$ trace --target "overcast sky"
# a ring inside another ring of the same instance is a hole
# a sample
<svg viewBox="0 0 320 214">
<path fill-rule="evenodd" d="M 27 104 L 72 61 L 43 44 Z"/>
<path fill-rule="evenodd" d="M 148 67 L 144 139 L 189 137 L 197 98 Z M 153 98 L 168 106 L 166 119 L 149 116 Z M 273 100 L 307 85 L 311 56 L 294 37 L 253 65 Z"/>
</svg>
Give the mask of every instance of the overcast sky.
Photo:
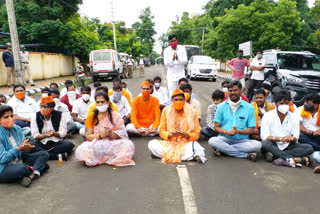
<svg viewBox="0 0 320 214">
<path fill-rule="evenodd" d="M 200 14 L 203 12 L 202 7 L 210 0 L 114 0 L 113 9 L 114 7 L 114 17 L 116 21 L 121 20 L 126 22 L 127 27 L 131 27 L 134 22 L 139 21 L 139 16 L 142 10 L 150 5 L 152 13 L 154 16 L 155 26 L 157 34 L 155 38 L 157 39 L 161 34 L 166 32 L 170 26 L 172 21 L 176 20 L 176 16 L 182 17 L 181 16 L 183 12 L 189 12 L 189 14 Z M 111 4 L 111 0 L 83 0 L 83 5 L 80 6 L 80 14 L 83 16 L 87 16 L 91 18 L 96 17 L 100 18 L 100 20 L 108 22 L 112 21 Z M 160 53 L 161 51 L 160 44 L 156 41 L 155 50 Z M 309 0 L 309 6 L 312 6 L 315 0 Z"/>
</svg>

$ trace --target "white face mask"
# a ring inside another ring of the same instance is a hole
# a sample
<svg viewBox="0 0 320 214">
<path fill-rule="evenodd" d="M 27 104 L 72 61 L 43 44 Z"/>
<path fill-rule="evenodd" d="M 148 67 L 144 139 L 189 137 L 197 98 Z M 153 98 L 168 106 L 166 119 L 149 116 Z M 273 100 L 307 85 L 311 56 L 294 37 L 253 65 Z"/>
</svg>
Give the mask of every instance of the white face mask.
<svg viewBox="0 0 320 214">
<path fill-rule="evenodd" d="M 278 107 L 278 111 L 283 114 L 286 114 L 289 110 L 289 105 L 279 105 Z"/>
<path fill-rule="evenodd" d="M 48 93 L 42 93 L 42 97 L 47 97 L 48 95 Z"/>
<path fill-rule="evenodd" d="M 76 99 L 76 91 L 68 91 L 67 94 L 69 99 L 74 100 L 72 99 Z"/>
<path fill-rule="evenodd" d="M 83 93 L 82 98 L 84 101 L 88 101 L 90 99 L 90 95 L 86 94 L 84 94 Z"/>
<path fill-rule="evenodd" d="M 227 87 L 223 87 L 222 90 L 224 93 L 228 92 L 228 88 Z"/>
<path fill-rule="evenodd" d="M 96 107 L 98 111 L 104 113 L 102 112 L 106 112 L 108 108 L 108 104 L 104 104 L 106 105 L 96 106 Z"/>
</svg>

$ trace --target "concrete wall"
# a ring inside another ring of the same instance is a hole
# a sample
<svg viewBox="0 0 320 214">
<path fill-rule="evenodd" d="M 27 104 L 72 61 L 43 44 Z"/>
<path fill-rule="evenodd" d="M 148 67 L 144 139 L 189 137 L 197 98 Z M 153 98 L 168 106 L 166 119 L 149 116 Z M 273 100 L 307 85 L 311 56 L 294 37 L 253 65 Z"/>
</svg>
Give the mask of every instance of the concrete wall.
<svg viewBox="0 0 320 214">
<path fill-rule="evenodd" d="M 30 69 L 32 74 L 33 80 L 38 80 L 47 79 L 55 77 L 73 75 L 74 73 L 74 68 L 76 61 L 76 57 L 62 54 L 55 53 L 35 52 L 30 52 Z M 1 56 L 0 65 L 0 86 L 4 86 L 7 85 L 7 77 L 6 73 L 5 66 L 2 60 L 2 54 L 4 50 L 0 50 L 0 58 Z M 28 75 L 25 75 L 26 80 Z"/>
</svg>

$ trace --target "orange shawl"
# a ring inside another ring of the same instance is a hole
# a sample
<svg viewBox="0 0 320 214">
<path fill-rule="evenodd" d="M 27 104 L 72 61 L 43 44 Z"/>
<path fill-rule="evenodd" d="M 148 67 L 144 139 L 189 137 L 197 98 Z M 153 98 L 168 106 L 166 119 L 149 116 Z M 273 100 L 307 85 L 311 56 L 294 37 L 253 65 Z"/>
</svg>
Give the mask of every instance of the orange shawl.
<svg viewBox="0 0 320 214">
<path fill-rule="evenodd" d="M 167 112 L 167 130 L 170 132 L 174 131 L 177 127 L 176 119 L 181 119 L 179 123 L 179 128 L 184 132 L 188 133 L 192 131 L 194 131 L 195 127 L 193 121 L 193 119 L 194 113 L 189 105 L 185 104 L 184 109 L 182 115 L 178 115 L 178 114 L 173 105 L 171 105 L 167 108 L 169 108 Z M 190 141 L 185 138 L 181 137 L 173 137 L 169 140 L 164 140 L 161 142 L 163 146 L 162 151 L 162 157 L 161 162 L 166 163 L 178 163 L 182 162 L 182 156 L 185 150 L 185 145 Z"/>
<path fill-rule="evenodd" d="M 259 109 L 257 104 L 256 101 L 254 101 L 253 106 L 255 110 L 256 127 L 258 129 L 260 128 L 259 123 Z M 274 109 L 275 109 L 275 108 L 274 104 L 270 103 L 266 101 L 265 104 L 265 106 L 264 107 L 266 112 L 268 112 Z"/>
<path fill-rule="evenodd" d="M 290 112 L 294 112 L 294 105 L 292 101 L 290 101 L 289 106 L 289 110 Z"/>
<path fill-rule="evenodd" d="M 305 110 L 303 105 L 301 112 L 301 116 L 305 118 L 310 118 L 311 116 L 311 112 L 309 111 L 305 111 Z M 320 108 L 319 106 L 318 111 L 317 120 L 316 125 L 319 126 L 320 126 Z"/>
</svg>

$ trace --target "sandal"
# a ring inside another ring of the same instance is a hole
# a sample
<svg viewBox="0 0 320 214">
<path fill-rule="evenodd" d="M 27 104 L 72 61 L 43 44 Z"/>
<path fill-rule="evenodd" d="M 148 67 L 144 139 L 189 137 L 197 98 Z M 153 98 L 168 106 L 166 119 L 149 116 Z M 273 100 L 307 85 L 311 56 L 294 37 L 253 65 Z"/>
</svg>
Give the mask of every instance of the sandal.
<svg viewBox="0 0 320 214">
<path fill-rule="evenodd" d="M 301 162 L 299 162 L 303 165 L 307 166 L 308 167 L 312 166 L 313 162 L 311 158 L 308 156 L 304 157 L 299 158 L 301 159 Z"/>
<path fill-rule="evenodd" d="M 221 155 L 221 152 L 219 150 L 215 149 L 213 149 L 214 155 L 218 157 L 222 156 Z"/>
<path fill-rule="evenodd" d="M 201 158 L 199 156 L 195 156 L 194 159 L 194 161 L 198 163 L 202 163 Z"/>
<path fill-rule="evenodd" d="M 252 161 L 255 162 L 256 162 L 257 156 L 257 154 L 255 153 L 248 153 L 248 154 L 247 158 Z"/>
</svg>

